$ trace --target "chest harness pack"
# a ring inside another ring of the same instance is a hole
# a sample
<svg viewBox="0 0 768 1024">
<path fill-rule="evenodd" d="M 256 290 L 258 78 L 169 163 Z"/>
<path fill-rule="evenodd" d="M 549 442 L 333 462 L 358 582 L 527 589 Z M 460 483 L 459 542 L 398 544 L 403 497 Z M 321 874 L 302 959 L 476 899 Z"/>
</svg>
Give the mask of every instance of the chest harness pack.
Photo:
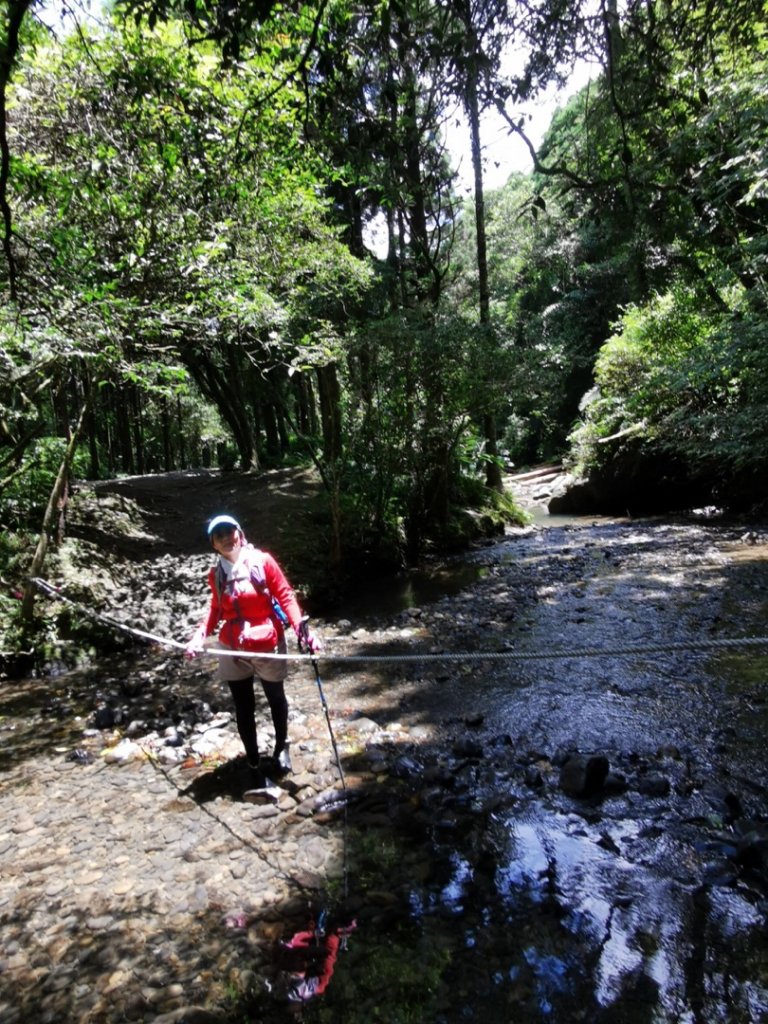
<svg viewBox="0 0 768 1024">
<path fill-rule="evenodd" d="M 268 597 L 274 618 L 284 627 L 289 624 L 289 618 L 277 599 L 270 591 L 266 581 L 264 561 L 264 553 L 258 549 L 249 547 L 246 561 L 249 571 L 248 580 L 256 591 Z M 220 604 L 223 593 L 230 587 L 232 592 L 231 596 L 239 619 L 243 620 L 235 588 L 235 583 L 243 580 L 228 580 L 222 565 L 221 559 L 218 559 L 214 571 L 214 583 L 217 599 Z"/>
</svg>

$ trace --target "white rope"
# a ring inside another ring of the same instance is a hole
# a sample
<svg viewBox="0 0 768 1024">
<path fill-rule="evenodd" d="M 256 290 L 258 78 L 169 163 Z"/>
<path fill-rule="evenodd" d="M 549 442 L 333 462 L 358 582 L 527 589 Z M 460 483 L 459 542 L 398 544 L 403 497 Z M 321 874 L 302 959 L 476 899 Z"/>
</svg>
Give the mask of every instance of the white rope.
<svg viewBox="0 0 768 1024">
<path fill-rule="evenodd" d="M 737 649 L 749 647 L 768 648 L 768 637 L 742 637 L 738 638 L 706 639 L 664 644 L 645 644 L 615 648 L 592 647 L 527 651 L 508 650 L 504 651 L 440 652 L 381 655 L 367 653 L 354 655 L 319 652 L 314 654 L 300 653 L 269 653 L 244 651 L 215 647 L 204 648 L 198 656 L 227 657 L 242 659 L 266 659 L 309 663 L 321 661 L 329 663 L 367 664 L 486 661 L 563 660 L 597 657 L 633 657 L 690 651 Z M 185 652 L 187 644 L 134 628 L 91 610 L 62 594 L 57 588 L 43 580 L 35 578 L 31 581 L 46 593 L 75 607 L 87 615 L 111 627 L 157 644 Z"/>
</svg>

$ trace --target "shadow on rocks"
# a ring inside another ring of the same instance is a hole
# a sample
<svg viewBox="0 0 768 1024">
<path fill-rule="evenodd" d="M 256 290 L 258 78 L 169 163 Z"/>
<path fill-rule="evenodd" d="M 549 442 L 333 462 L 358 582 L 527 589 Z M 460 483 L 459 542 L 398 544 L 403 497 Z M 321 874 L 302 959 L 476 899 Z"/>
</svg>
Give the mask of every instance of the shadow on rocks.
<svg viewBox="0 0 768 1024">
<path fill-rule="evenodd" d="M 205 804 L 220 798 L 240 801 L 246 791 L 253 788 L 252 774 L 245 758 L 241 757 L 222 764 L 209 771 L 205 769 L 195 776 L 184 789 L 180 791 L 180 796 L 187 796 L 199 804 Z"/>
</svg>

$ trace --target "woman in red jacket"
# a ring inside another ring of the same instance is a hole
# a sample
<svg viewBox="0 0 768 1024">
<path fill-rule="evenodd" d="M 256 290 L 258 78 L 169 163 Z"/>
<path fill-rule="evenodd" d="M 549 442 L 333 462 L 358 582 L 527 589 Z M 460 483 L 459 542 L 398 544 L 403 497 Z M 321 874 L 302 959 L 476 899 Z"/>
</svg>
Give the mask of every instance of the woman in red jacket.
<svg viewBox="0 0 768 1024">
<path fill-rule="evenodd" d="M 189 642 L 185 654 L 193 658 L 204 651 L 204 642 L 222 622 L 218 640 L 221 647 L 235 651 L 270 654 L 286 652 L 284 620 L 290 623 L 298 635 L 302 621 L 302 613 L 294 593 L 281 568 L 271 554 L 259 550 L 247 543 L 241 525 L 230 515 L 218 515 L 208 524 L 208 537 L 218 557 L 208 574 L 211 597 L 208 610 Z M 288 705 L 284 689 L 284 680 L 287 674 L 287 661 L 283 659 L 223 656 L 218 659 L 218 679 L 227 683 L 234 701 L 237 726 L 256 785 L 264 785 L 263 758 L 260 764 L 255 717 L 254 679 L 258 677 L 269 705 L 275 733 L 274 768 L 282 775 L 291 770 L 287 733 L 288 721 Z M 311 652 L 319 650 L 320 645 L 310 633 L 305 639 Z"/>
</svg>

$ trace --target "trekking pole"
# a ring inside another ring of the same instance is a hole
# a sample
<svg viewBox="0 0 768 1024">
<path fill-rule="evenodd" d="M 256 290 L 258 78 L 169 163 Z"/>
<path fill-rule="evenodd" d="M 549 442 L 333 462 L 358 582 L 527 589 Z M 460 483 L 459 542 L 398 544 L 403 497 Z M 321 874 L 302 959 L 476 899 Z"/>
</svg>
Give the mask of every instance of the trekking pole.
<svg viewBox="0 0 768 1024">
<path fill-rule="evenodd" d="M 297 633 L 298 637 L 299 649 L 302 653 L 307 652 L 310 656 L 310 662 L 313 668 L 320 698 L 328 729 L 336 765 L 340 777 L 343 797 L 344 815 L 344 895 L 346 899 L 348 884 L 347 848 L 346 834 L 347 826 L 347 791 L 346 782 L 336 741 L 330 717 L 329 707 L 326 699 L 320 674 L 318 662 L 310 645 L 308 624 L 309 616 L 305 615 L 301 619 Z"/>
<path fill-rule="evenodd" d="M 342 766 L 330 717 L 329 707 L 325 696 L 317 659 L 313 656 L 314 652 L 310 647 L 308 633 L 309 616 L 305 615 L 301 620 L 298 633 L 299 648 L 302 653 L 306 651 L 310 656 L 310 662 L 313 668 L 321 702 L 327 724 L 337 768 L 339 772 L 346 803 L 346 783 Z"/>
</svg>

